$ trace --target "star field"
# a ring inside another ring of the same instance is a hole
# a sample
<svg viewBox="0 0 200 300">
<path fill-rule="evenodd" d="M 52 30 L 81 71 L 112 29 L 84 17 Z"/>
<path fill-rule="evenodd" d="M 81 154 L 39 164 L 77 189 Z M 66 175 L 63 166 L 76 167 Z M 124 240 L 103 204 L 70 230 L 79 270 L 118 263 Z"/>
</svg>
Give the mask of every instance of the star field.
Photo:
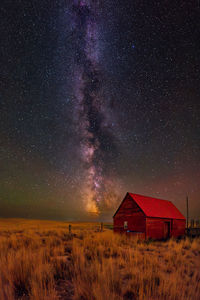
<svg viewBox="0 0 200 300">
<path fill-rule="evenodd" d="M 0 210 L 2 216 L 79 220 L 91 217 L 109 220 L 126 191 L 172 200 L 184 214 L 186 193 L 190 200 L 190 216 L 194 218 L 200 217 L 200 49 L 200 10 L 197 1 L 164 4 L 159 1 L 148 3 L 124 0 L 116 1 L 75 0 L 65 1 L 30 1 L 20 0 L 14 3 L 10 1 L 2 1 L 0 11 L 1 16 L 0 31 L 1 36 L 0 55 Z"/>
</svg>

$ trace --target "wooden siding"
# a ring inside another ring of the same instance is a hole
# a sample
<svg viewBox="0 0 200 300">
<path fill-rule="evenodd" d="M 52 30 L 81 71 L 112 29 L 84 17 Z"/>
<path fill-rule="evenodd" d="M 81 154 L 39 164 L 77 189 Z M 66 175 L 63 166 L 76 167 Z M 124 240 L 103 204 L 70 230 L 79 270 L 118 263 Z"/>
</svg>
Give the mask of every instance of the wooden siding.
<svg viewBox="0 0 200 300">
<path fill-rule="evenodd" d="M 135 203 L 131 197 L 127 195 L 126 197 L 119 208 L 115 216 L 119 216 L 118 217 L 126 215 L 127 216 L 131 216 L 136 214 L 142 216 L 144 216 L 144 214 L 139 206 Z"/>
<path fill-rule="evenodd" d="M 170 219 L 154 218 L 146 218 L 146 238 L 159 239 L 163 239 L 165 238 L 164 233 L 165 229 L 164 226 L 165 222 L 169 222 L 170 224 L 170 233 L 171 231 L 171 221 Z"/>
<path fill-rule="evenodd" d="M 172 219 L 172 236 L 175 237 L 183 236 L 185 233 L 186 221 L 184 220 L 178 220 L 174 219 L 173 221 Z"/>
<path fill-rule="evenodd" d="M 144 214 L 138 205 L 132 200 L 130 196 L 127 196 L 124 200 L 119 208 L 119 209 L 114 217 L 114 231 L 128 231 L 141 232 L 145 233 L 145 218 Z M 124 229 L 124 222 L 128 222 L 128 225 L 126 229 Z"/>
<path fill-rule="evenodd" d="M 160 218 L 146 218 L 146 238 L 159 239 L 163 239 L 167 238 L 166 234 L 165 233 L 165 224 L 168 223 L 170 228 L 168 237 L 177 237 L 181 236 L 185 234 L 185 220 L 168 219 Z"/>
<path fill-rule="evenodd" d="M 114 231 L 127 231 L 141 232 L 145 232 L 145 217 L 143 216 L 135 216 L 134 214 L 131 216 L 122 216 L 119 218 L 116 216 L 114 219 Z M 124 223 L 125 221 L 128 222 L 128 225 L 126 229 L 124 229 Z"/>
</svg>

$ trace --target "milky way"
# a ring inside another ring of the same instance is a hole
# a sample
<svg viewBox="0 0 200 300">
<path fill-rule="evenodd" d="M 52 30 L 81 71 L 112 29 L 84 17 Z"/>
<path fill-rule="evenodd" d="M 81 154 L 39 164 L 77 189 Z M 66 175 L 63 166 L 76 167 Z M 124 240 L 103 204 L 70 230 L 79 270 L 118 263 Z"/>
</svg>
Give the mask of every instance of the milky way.
<svg viewBox="0 0 200 300">
<path fill-rule="evenodd" d="M 82 196 L 85 203 L 86 211 L 97 214 L 104 208 L 110 204 L 111 196 L 108 190 L 111 189 L 112 180 L 105 176 L 105 156 L 108 156 L 108 149 L 114 148 L 114 136 L 109 132 L 105 112 L 105 100 L 102 99 L 102 80 L 101 67 L 99 63 L 98 30 L 98 24 L 99 20 L 98 11 L 99 6 L 98 1 L 93 1 L 76 1 L 72 7 L 74 19 L 74 30 L 77 40 L 77 61 L 75 69 L 75 80 L 76 84 L 74 90 L 78 104 L 75 107 L 75 113 L 78 120 L 78 124 L 77 128 L 80 135 L 80 155 L 84 165 L 85 179 L 82 184 Z"/>
</svg>

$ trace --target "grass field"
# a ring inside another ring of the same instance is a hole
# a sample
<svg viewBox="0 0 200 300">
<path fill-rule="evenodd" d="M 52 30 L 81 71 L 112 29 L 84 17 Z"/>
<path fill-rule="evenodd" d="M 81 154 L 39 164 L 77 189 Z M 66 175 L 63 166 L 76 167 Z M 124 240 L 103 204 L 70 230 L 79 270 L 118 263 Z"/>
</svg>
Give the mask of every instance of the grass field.
<svg viewBox="0 0 200 300">
<path fill-rule="evenodd" d="M 166 242 L 157 242 L 139 241 L 133 238 L 113 233 L 108 225 L 103 232 L 98 232 L 99 224 L 91 223 L 72 223 L 72 235 L 68 233 L 68 222 L 61 222 L 14 219 L 0 219 L 0 300 L 27 299 L 37 300 L 66 299 L 92 300 L 145 299 L 151 300 L 162 299 L 185 299 L 200 300 L 200 239 L 170 240 Z"/>
</svg>

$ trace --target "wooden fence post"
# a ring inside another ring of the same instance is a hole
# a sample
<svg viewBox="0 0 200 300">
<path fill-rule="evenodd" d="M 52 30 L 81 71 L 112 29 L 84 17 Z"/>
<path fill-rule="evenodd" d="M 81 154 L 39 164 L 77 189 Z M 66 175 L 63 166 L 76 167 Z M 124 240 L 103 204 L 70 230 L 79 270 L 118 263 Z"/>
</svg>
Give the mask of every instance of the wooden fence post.
<svg viewBox="0 0 200 300">
<path fill-rule="evenodd" d="M 70 223 L 69 225 L 69 233 L 71 236 L 71 227 L 72 227 Z"/>
<path fill-rule="evenodd" d="M 100 229 L 101 232 L 103 232 L 103 222 L 101 222 Z"/>
</svg>

